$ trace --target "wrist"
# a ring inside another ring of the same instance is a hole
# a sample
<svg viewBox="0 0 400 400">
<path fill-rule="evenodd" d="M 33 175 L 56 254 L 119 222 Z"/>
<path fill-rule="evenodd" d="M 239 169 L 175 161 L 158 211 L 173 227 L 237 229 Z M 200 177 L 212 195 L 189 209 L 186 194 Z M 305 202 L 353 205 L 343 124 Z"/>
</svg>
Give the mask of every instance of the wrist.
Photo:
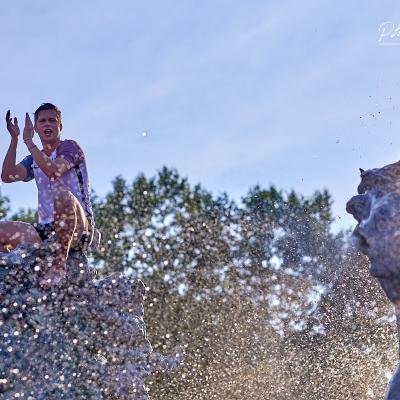
<svg viewBox="0 0 400 400">
<path fill-rule="evenodd" d="M 26 139 L 28 140 L 24 140 L 24 142 L 26 145 L 28 149 L 28 151 L 30 151 L 34 148 L 36 147 L 36 146 L 32 139 Z"/>
</svg>

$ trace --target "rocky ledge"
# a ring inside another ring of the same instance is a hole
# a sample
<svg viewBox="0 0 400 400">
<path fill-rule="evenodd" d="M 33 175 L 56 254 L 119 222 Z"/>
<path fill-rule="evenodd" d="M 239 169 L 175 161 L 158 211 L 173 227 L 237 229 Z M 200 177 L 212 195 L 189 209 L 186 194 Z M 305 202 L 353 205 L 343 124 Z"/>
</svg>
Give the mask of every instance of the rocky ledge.
<svg viewBox="0 0 400 400">
<path fill-rule="evenodd" d="M 183 358 L 183 353 L 179 348 L 169 357 L 154 352 L 146 336 L 143 309 L 144 284 L 139 280 L 114 274 L 103 279 L 96 280 L 94 271 L 90 269 L 86 255 L 81 252 L 71 253 L 67 263 L 67 278 L 61 287 L 43 291 L 37 283 L 51 263 L 54 250 L 50 241 L 39 246 L 24 244 L 9 253 L 0 253 L 0 400 L 13 399 L 47 400 L 52 399 L 149 399 L 145 386 L 145 380 L 155 371 L 171 371 L 179 366 Z"/>
</svg>

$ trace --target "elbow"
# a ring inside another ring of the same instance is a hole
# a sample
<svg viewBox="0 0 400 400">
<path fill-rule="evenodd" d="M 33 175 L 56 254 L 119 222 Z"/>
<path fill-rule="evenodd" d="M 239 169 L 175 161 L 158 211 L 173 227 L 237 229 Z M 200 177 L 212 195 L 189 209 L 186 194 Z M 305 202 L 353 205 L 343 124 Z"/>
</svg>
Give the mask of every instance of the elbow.
<svg viewBox="0 0 400 400">
<path fill-rule="evenodd" d="M 51 181 L 54 181 L 58 179 L 61 175 L 58 171 L 59 170 L 54 170 L 56 171 L 46 171 L 45 174 Z"/>
<path fill-rule="evenodd" d="M 54 174 L 53 172 L 49 171 L 43 171 L 47 177 L 51 180 L 54 180 L 55 179 Z"/>
<path fill-rule="evenodd" d="M 7 176 L 3 173 L 1 173 L 1 181 L 4 183 L 11 183 L 14 181 L 11 178 L 11 176 Z"/>
<path fill-rule="evenodd" d="M 48 161 L 42 170 L 47 177 L 52 181 L 54 181 L 61 177 L 67 170 L 68 169 L 63 166 L 65 165 L 59 165 L 57 162 L 53 161 L 52 162 Z"/>
<path fill-rule="evenodd" d="M 46 169 L 42 168 L 42 172 L 52 181 L 56 180 L 58 178 L 57 173 L 57 169 L 49 165 Z"/>
</svg>

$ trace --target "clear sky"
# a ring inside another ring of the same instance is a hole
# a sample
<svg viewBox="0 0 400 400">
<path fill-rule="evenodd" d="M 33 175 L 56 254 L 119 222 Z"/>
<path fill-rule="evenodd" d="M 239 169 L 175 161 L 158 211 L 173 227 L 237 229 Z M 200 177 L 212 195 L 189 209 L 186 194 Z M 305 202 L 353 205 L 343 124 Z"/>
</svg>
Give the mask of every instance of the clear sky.
<svg viewBox="0 0 400 400">
<path fill-rule="evenodd" d="M 400 46 L 380 46 L 380 27 L 385 21 L 400 26 L 400 3 L 395 1 L 325 1 L 321 0 L 229 1 L 210 0 L 196 1 L 75 1 L 59 2 L 16 0 L 0 2 L 1 87 L 0 112 L 3 116 L 9 107 L 22 123 L 25 111 L 33 112 L 42 102 L 54 102 L 63 112 L 63 137 L 77 140 L 86 153 L 92 187 L 102 196 L 110 189 L 112 180 L 118 173 L 131 182 L 140 171 L 152 176 L 163 166 L 175 167 L 193 183 L 199 182 L 215 193 L 226 191 L 236 200 L 245 195 L 250 186 L 257 184 L 266 187 L 272 184 L 287 191 L 292 188 L 308 196 L 315 190 L 327 188 L 333 195 L 337 226 L 346 227 L 353 223 L 344 210 L 346 201 L 354 192 L 359 181 L 358 168 L 368 169 L 396 161 L 400 158 Z M 13 209 L 36 206 L 36 186 L 32 183 L 2 184 L 1 192 L 11 198 Z M 0 158 L 4 156 L 10 140 L 3 120 L 0 132 Z M 21 139 L 18 159 L 28 153 Z"/>
</svg>

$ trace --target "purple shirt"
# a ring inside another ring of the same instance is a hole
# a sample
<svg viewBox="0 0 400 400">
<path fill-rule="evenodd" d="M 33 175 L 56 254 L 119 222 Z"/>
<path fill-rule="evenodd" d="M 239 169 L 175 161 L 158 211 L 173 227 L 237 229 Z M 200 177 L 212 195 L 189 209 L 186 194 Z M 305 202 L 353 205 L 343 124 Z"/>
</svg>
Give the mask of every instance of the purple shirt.
<svg viewBox="0 0 400 400">
<path fill-rule="evenodd" d="M 56 158 L 62 158 L 69 162 L 71 168 L 56 180 L 60 180 L 66 186 L 77 199 L 83 208 L 86 216 L 93 221 L 93 214 L 90 196 L 89 182 L 84 153 L 78 144 L 73 140 L 63 140 L 49 157 L 52 161 Z M 38 189 L 38 209 L 39 223 L 45 224 L 54 222 L 54 179 L 48 178 L 38 166 L 30 154 L 20 162 L 27 169 L 27 178 L 23 181 L 27 182 L 35 178 Z"/>
</svg>

